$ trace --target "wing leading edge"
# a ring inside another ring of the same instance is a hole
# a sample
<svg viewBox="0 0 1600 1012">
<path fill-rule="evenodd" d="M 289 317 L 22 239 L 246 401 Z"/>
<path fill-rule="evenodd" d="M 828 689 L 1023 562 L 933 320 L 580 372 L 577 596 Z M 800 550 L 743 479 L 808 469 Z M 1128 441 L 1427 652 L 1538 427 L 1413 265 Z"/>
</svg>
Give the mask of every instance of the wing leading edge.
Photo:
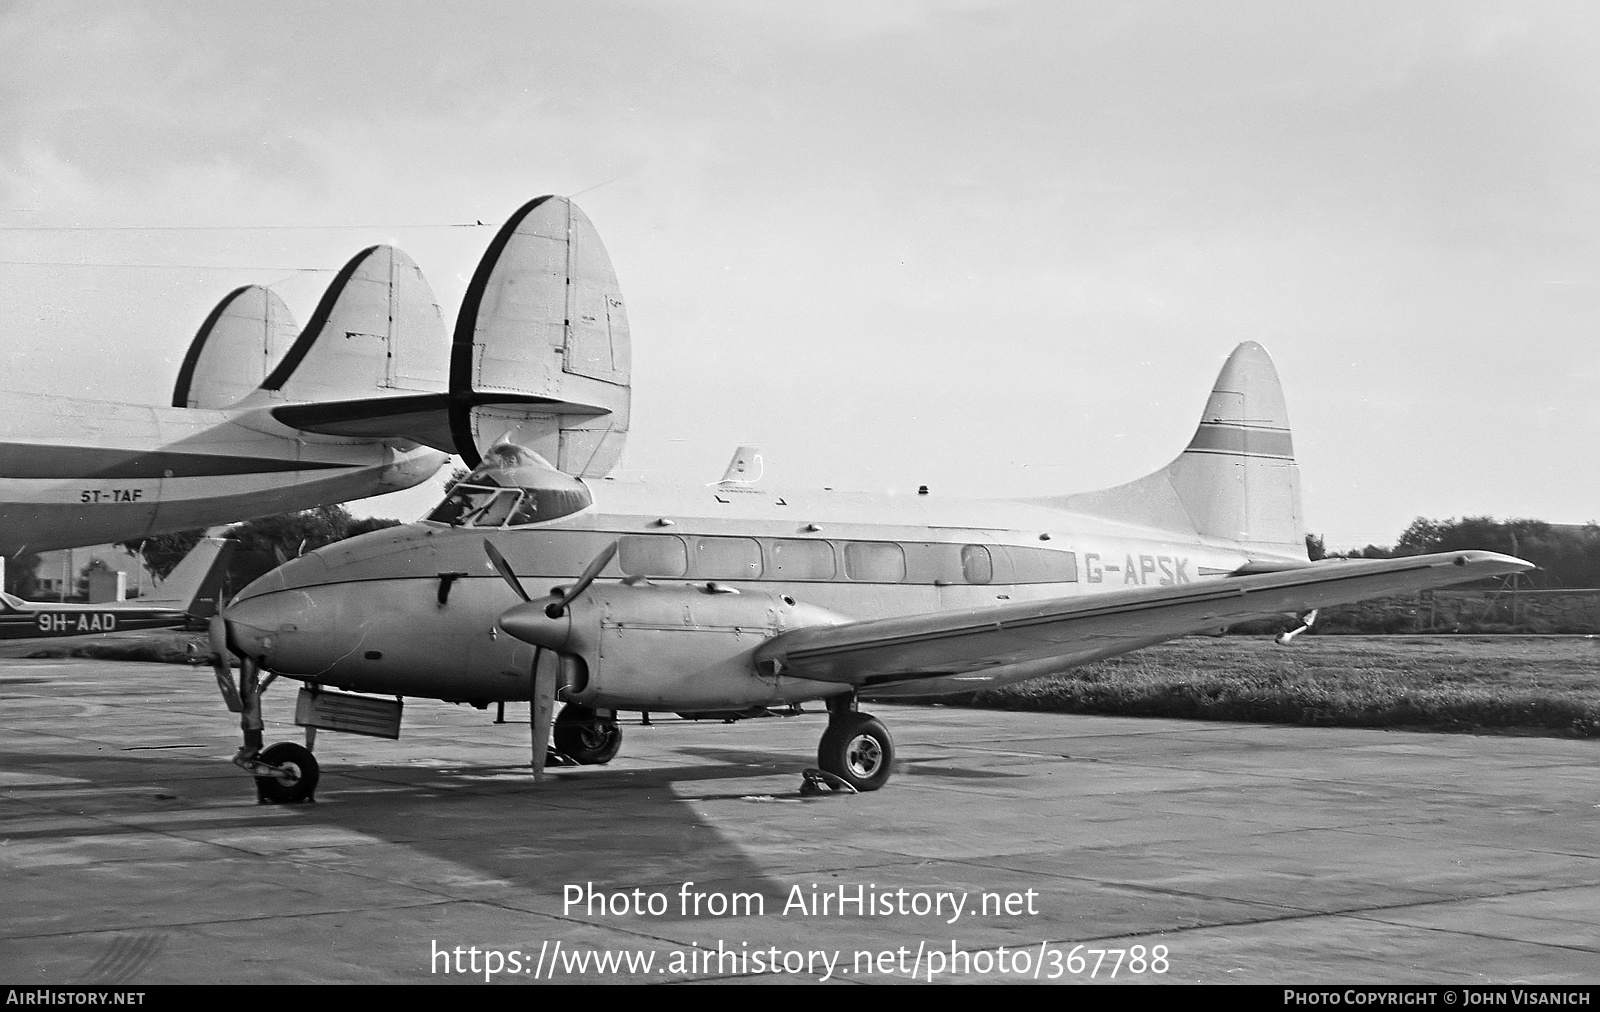
<svg viewBox="0 0 1600 1012">
<path fill-rule="evenodd" d="M 1023 680 L 1193 633 L 1213 631 L 1236 622 L 1465 582 L 1534 568 L 1526 561 L 1490 552 L 1470 551 L 1383 560 L 1342 560 L 1286 571 L 1166 587 L 1144 588 L 983 608 L 794 630 L 772 638 L 755 651 L 758 670 L 789 677 L 844 683 L 881 695 L 953 692 Z"/>
</svg>

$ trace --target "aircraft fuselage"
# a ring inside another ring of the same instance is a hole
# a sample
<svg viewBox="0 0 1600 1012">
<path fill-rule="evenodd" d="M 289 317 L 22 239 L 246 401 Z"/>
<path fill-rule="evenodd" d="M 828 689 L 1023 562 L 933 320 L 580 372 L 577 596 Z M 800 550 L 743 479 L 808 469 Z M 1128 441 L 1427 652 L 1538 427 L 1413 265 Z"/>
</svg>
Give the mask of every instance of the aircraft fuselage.
<svg viewBox="0 0 1600 1012">
<path fill-rule="evenodd" d="M 296 510 L 408 488 L 432 476 L 448 455 L 417 444 L 307 435 L 276 422 L 265 408 L 216 410 L 140 406 L 36 394 L 6 393 L 7 433 L 0 445 L 0 554 L 133 540 L 150 535 Z"/>
<path fill-rule="evenodd" d="M 982 608 L 994 604 L 1198 581 L 1231 572 L 1250 561 L 1238 547 L 1024 503 L 963 500 L 931 495 L 877 496 L 827 491 L 797 493 L 712 486 L 679 488 L 607 480 L 590 483 L 596 505 L 567 518 L 523 527 L 473 527 L 422 521 L 321 548 L 259 579 L 229 605 L 228 619 L 241 646 L 277 673 L 355 691 L 481 702 L 528 699 L 535 648 L 496 629 L 497 619 L 518 600 L 484 558 L 485 538 L 504 555 L 529 593 L 538 595 L 574 579 L 609 543 L 619 542 L 619 554 L 601 573 L 602 581 L 637 577 L 657 587 L 698 587 L 702 594 L 659 601 L 662 616 L 616 621 L 610 601 L 629 589 L 603 581 L 589 591 L 606 644 L 586 690 L 565 697 L 592 706 L 626 709 L 686 710 L 781 704 L 836 694 L 843 686 L 754 674 L 742 655 L 795 621 L 792 609 L 817 609 L 844 621 Z M 693 676 L 665 679 L 649 659 L 695 649 L 685 631 L 699 644 L 719 630 L 728 640 L 709 652 L 729 662 L 677 665 Z M 708 583 L 739 595 L 704 594 Z"/>
<path fill-rule="evenodd" d="M 30 609 L 0 613 L 0 640 L 76 637 L 182 626 L 187 622 L 187 612 L 180 608 L 123 608 L 89 605 L 39 605 Z"/>
</svg>

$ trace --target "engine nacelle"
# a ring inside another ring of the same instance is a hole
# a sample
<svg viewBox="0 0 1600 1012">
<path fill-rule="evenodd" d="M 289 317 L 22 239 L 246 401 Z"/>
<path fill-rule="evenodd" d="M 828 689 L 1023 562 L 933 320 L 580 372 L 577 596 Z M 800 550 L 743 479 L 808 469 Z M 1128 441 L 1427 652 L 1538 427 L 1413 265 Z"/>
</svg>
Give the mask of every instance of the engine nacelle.
<svg viewBox="0 0 1600 1012">
<path fill-rule="evenodd" d="M 563 655 L 565 676 L 562 699 L 594 707 L 671 711 L 725 709 L 796 702 L 838 693 L 844 686 L 758 671 L 752 655 L 758 646 L 775 635 L 794 629 L 847 623 L 850 619 L 781 594 L 728 588 L 716 585 L 676 586 L 593 584 L 553 619 L 546 610 L 561 598 L 554 596 L 517 606 L 501 616 L 500 627 L 510 634 Z"/>
</svg>

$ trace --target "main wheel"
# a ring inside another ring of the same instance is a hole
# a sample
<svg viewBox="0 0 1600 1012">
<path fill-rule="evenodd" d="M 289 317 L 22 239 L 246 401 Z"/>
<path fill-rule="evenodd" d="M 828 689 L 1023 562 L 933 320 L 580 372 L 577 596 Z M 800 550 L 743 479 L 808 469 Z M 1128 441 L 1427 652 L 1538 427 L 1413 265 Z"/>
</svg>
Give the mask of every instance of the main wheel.
<svg viewBox="0 0 1600 1012">
<path fill-rule="evenodd" d="M 293 803 L 311 800 L 319 779 L 319 765 L 310 751 L 295 743 L 276 743 L 259 754 L 260 761 L 281 768 L 293 778 L 287 782 L 272 776 L 255 777 L 259 799 L 265 803 Z"/>
<path fill-rule="evenodd" d="M 610 762 L 619 752 L 622 741 L 622 732 L 614 717 L 602 717 L 593 708 L 567 704 L 554 721 L 553 738 L 556 749 L 583 765 L 600 765 Z"/>
<path fill-rule="evenodd" d="M 822 771 L 839 777 L 861 792 L 877 790 L 887 782 L 892 770 L 894 751 L 892 739 L 884 725 L 866 713 L 849 713 L 831 719 L 818 747 L 818 766 Z"/>
</svg>

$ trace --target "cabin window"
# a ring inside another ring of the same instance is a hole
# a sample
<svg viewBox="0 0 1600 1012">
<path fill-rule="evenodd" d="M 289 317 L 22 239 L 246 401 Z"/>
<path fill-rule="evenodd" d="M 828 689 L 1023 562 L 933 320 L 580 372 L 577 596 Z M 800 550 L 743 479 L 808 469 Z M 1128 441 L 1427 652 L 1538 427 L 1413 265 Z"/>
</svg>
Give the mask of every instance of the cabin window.
<svg viewBox="0 0 1600 1012">
<path fill-rule="evenodd" d="M 850 580 L 881 583 L 898 583 L 904 580 L 906 573 L 905 555 L 899 544 L 882 542 L 849 542 L 844 545 L 845 572 Z"/>
<path fill-rule="evenodd" d="M 1010 582 L 1019 584 L 1038 583 L 1064 583 L 1077 582 L 1076 553 L 1036 548 L 1007 546 L 1003 550 L 1010 559 L 1013 573 Z"/>
<path fill-rule="evenodd" d="M 825 541 L 789 540 L 774 540 L 768 546 L 770 554 L 770 564 L 767 569 L 769 576 L 775 579 L 792 580 L 832 580 L 836 574 L 832 545 Z"/>
<path fill-rule="evenodd" d="M 693 540 L 694 572 L 697 578 L 714 579 L 749 580 L 759 579 L 762 574 L 762 557 L 759 543 L 753 539 L 728 537 L 702 537 Z"/>
<path fill-rule="evenodd" d="M 966 545 L 961 548 L 961 557 L 963 577 L 967 584 L 984 585 L 991 583 L 993 575 L 993 563 L 989 552 L 984 546 Z"/>
<path fill-rule="evenodd" d="M 618 563 L 624 574 L 631 576 L 683 577 L 687 570 L 687 550 L 684 540 L 676 536 L 656 535 L 630 535 L 620 539 Z"/>
</svg>

